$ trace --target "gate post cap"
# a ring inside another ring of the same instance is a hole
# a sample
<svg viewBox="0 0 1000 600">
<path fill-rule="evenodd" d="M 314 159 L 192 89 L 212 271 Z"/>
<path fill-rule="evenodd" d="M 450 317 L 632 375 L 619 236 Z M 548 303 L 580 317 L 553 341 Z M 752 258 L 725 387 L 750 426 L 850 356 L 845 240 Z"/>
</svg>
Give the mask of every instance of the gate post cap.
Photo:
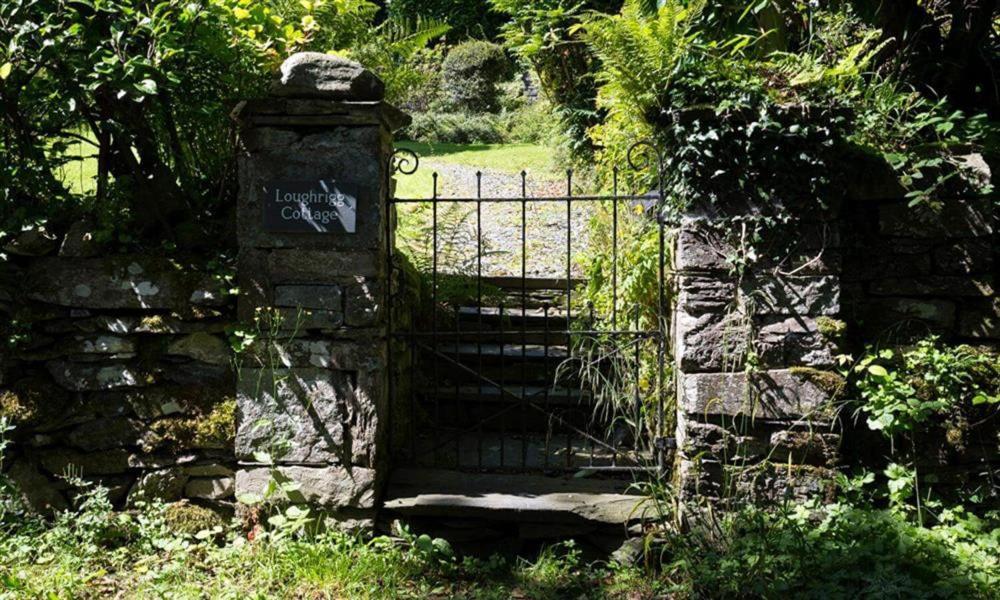
<svg viewBox="0 0 1000 600">
<path fill-rule="evenodd" d="M 384 84 L 378 77 L 358 63 L 342 57 L 316 52 L 300 52 L 292 55 L 283 62 L 271 87 L 271 96 L 298 98 L 317 98 L 333 100 L 360 101 L 378 101 L 384 99 Z"/>
</svg>

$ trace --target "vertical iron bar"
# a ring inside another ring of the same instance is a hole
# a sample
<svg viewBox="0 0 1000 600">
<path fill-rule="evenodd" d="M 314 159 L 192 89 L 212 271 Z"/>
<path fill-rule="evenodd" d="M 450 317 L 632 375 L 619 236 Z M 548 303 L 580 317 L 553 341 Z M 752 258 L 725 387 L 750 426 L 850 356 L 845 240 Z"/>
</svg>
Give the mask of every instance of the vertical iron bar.
<svg viewBox="0 0 1000 600">
<path fill-rule="evenodd" d="M 520 410 L 521 434 L 521 447 L 522 469 L 527 469 L 527 447 L 528 441 L 526 420 L 527 414 L 525 403 L 526 390 L 525 383 L 527 376 L 527 357 L 526 348 L 527 332 L 526 327 L 527 321 L 526 262 L 526 206 L 527 202 L 526 185 L 526 172 L 521 170 L 521 255 L 521 307 L 522 311 L 521 320 L 521 406 Z"/>
<path fill-rule="evenodd" d="M 482 202 L 481 187 L 482 171 L 476 171 L 476 187 L 477 271 L 476 281 L 477 299 L 476 307 L 477 313 L 477 368 L 479 373 L 483 373 L 482 339 L 483 333 L 483 320 L 482 316 L 483 306 L 482 275 Z M 483 468 L 482 459 L 483 427 L 481 420 L 477 418 L 477 464 L 479 469 Z M 478 410 L 483 410 L 483 387 L 482 382 L 476 381 L 477 389 Z"/>
<path fill-rule="evenodd" d="M 618 169 L 616 165 L 613 169 L 612 203 L 613 207 L 612 214 L 613 219 L 612 222 L 613 228 L 612 237 L 612 330 L 617 330 L 617 308 L 618 294 L 617 290 L 618 278 L 618 216 Z"/>
<path fill-rule="evenodd" d="M 385 229 L 386 261 L 388 277 L 386 282 L 385 307 L 387 317 L 386 332 L 386 370 L 388 375 L 387 388 L 390 409 L 387 414 L 388 420 L 388 435 L 390 454 L 396 452 L 395 443 L 396 443 L 392 418 L 396 406 L 395 397 L 395 376 L 393 359 L 394 351 L 394 326 L 393 315 L 394 305 L 392 301 L 393 265 L 393 210 L 394 206 L 392 188 L 393 160 L 391 152 L 385 166 L 386 179 L 384 192 L 388 200 L 385 209 Z"/>
<path fill-rule="evenodd" d="M 416 320 L 417 316 L 415 307 L 411 307 L 410 316 L 411 322 L 410 326 L 409 347 L 411 364 L 410 365 L 410 390 L 409 399 L 410 403 L 409 410 L 410 414 L 409 423 L 410 451 L 410 457 L 415 467 L 417 462 L 416 449 L 416 436 L 417 432 L 416 423 L 416 403 L 417 391 L 415 385 L 416 360 L 416 337 L 413 330 L 416 325 Z"/>
<path fill-rule="evenodd" d="M 572 360 L 573 354 L 573 340 L 571 330 L 572 311 L 571 307 L 572 291 L 572 253 L 571 248 L 572 242 L 572 169 L 567 169 L 567 178 L 566 215 L 567 216 L 566 233 L 566 299 L 567 313 L 566 317 L 567 345 L 567 360 Z M 567 468 L 572 468 L 572 430 L 567 428 L 567 458 Z"/>
<path fill-rule="evenodd" d="M 499 372 L 500 397 L 503 397 L 503 389 L 505 388 L 504 357 L 504 343 L 505 339 L 504 328 L 504 304 L 502 300 L 499 305 L 499 358 L 500 374 Z M 506 412 L 500 414 L 500 468 L 504 467 L 505 456 L 506 420 Z"/>
<path fill-rule="evenodd" d="M 587 329 L 594 332 L 594 303 L 587 300 Z M 590 466 L 594 466 L 594 439 L 592 435 L 587 441 L 590 443 Z M 587 340 L 589 344 L 593 344 L 594 340 L 592 334 L 588 334 Z M 585 361 L 590 359 L 588 352 L 584 352 Z M 593 413 L 590 414 L 591 424 L 594 422 L 595 418 Z M 600 365 L 594 365 L 594 368 L 600 368 Z M 581 389 L 579 393 L 583 394 L 583 389 Z"/>
<path fill-rule="evenodd" d="M 662 473 L 665 467 L 664 448 L 660 445 L 664 437 L 665 385 L 665 364 L 666 342 L 664 331 L 665 291 L 665 240 L 664 163 L 661 155 L 658 165 L 658 189 L 657 218 L 659 230 L 658 285 L 657 330 L 659 334 L 657 386 L 658 390 L 657 403 L 656 449 L 658 469 Z"/>
<path fill-rule="evenodd" d="M 635 434 L 634 444 L 637 455 L 641 455 L 642 449 L 642 441 L 645 433 L 642 416 L 642 404 L 640 384 L 641 380 L 641 349 L 642 339 L 639 333 L 641 325 L 640 316 L 640 305 L 636 303 L 635 310 L 633 341 L 635 345 L 634 368 L 634 404 Z"/>
<path fill-rule="evenodd" d="M 458 430 L 456 438 L 455 459 L 456 457 L 456 468 L 461 467 L 461 445 L 463 437 L 465 417 L 464 403 L 461 402 L 460 385 L 460 379 L 457 369 L 452 376 L 454 380 L 454 390 L 453 413 Z M 456 302 L 454 313 L 455 313 L 456 334 L 455 335 L 455 358 L 456 364 L 460 364 L 460 350 L 462 342 L 460 305 Z"/>
<path fill-rule="evenodd" d="M 432 313 L 432 344 L 433 352 L 431 357 L 433 361 L 433 375 L 432 379 L 435 421 L 433 430 L 438 430 L 441 425 L 440 402 L 439 396 L 438 359 L 436 355 L 438 351 L 438 314 L 438 303 L 437 299 L 438 289 L 438 214 L 437 187 L 438 175 L 435 171 L 432 175 L 432 295 L 431 309 Z M 432 444 L 434 440 L 433 434 L 431 440 Z"/>
<path fill-rule="evenodd" d="M 549 305 L 547 301 L 543 305 L 543 370 L 544 374 L 543 383 L 543 398 L 544 414 L 547 418 L 549 414 L 549 310 Z M 543 467 L 546 471 L 549 466 L 550 442 L 550 425 L 546 421 L 544 457 L 543 460 Z"/>
</svg>

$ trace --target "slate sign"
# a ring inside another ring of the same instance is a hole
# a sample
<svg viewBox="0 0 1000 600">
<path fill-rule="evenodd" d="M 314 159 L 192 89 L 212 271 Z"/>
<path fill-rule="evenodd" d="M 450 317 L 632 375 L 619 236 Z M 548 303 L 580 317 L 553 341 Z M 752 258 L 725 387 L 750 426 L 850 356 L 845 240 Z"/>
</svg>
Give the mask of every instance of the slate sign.
<svg viewBox="0 0 1000 600">
<path fill-rule="evenodd" d="M 264 231 L 280 233 L 356 233 L 357 190 L 352 186 L 341 183 L 333 179 L 322 179 L 313 181 L 272 181 L 263 186 Z"/>
</svg>

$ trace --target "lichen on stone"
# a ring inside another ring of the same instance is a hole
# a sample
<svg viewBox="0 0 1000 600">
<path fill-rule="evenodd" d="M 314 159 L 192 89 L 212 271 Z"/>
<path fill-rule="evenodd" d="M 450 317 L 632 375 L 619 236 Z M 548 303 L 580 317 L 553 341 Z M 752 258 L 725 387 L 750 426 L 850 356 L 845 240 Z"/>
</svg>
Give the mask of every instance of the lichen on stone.
<svg viewBox="0 0 1000 600">
<path fill-rule="evenodd" d="M 791 373 L 800 379 L 812 383 L 827 393 L 832 398 L 839 396 L 843 391 L 846 386 L 846 381 L 844 377 L 836 372 L 809 367 L 797 366 L 789 369 Z"/>
</svg>

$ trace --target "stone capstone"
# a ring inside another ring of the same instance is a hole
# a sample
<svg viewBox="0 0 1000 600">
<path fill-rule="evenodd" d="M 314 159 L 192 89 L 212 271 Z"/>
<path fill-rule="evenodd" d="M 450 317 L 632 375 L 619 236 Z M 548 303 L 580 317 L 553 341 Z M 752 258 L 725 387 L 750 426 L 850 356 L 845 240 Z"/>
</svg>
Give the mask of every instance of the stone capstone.
<svg viewBox="0 0 1000 600">
<path fill-rule="evenodd" d="M 332 508 L 344 507 L 363 508 L 374 508 L 376 500 L 376 471 L 368 468 L 335 466 L 313 467 L 290 465 L 274 467 L 246 467 L 237 471 L 235 487 L 237 499 L 243 502 L 250 500 L 262 501 L 273 483 L 282 484 L 293 483 L 293 486 L 281 486 L 288 490 L 283 498 L 266 498 L 274 500 L 283 500 L 298 504 L 302 503 Z"/>
<path fill-rule="evenodd" d="M 333 100 L 378 101 L 384 97 L 384 85 L 380 79 L 356 62 L 337 56 L 314 52 L 301 52 L 292 55 L 281 64 L 278 78 L 272 83 L 271 94 L 275 96 L 287 97 L 320 98 Z"/>
</svg>

